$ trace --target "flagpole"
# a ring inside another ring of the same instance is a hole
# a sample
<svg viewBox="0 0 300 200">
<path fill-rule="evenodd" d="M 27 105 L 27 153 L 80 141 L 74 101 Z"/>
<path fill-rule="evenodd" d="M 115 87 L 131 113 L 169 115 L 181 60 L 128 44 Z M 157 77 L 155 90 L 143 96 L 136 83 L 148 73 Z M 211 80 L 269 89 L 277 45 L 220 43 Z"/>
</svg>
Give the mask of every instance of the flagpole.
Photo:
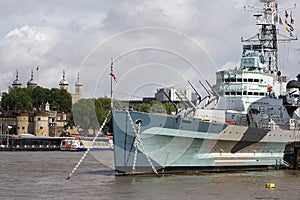
<svg viewBox="0 0 300 200">
<path fill-rule="evenodd" d="M 111 58 L 111 70 L 110 74 L 111 80 L 110 86 L 111 86 L 110 90 L 111 104 L 111 109 L 113 109 L 113 96 L 112 98 L 113 94 L 113 86 L 112 88 L 113 80 L 113 75 L 112 77 L 113 69 L 113 58 Z"/>
<path fill-rule="evenodd" d="M 37 75 L 37 85 L 39 81 L 38 73 L 39 69 L 39 66 L 36 67 Z"/>
</svg>

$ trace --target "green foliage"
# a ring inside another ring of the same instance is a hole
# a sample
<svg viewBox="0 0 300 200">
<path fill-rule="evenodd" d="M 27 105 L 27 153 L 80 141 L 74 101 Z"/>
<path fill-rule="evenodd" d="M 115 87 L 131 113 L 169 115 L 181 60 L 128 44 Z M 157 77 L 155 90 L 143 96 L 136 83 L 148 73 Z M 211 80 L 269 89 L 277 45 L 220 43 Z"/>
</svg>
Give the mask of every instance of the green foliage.
<svg viewBox="0 0 300 200">
<path fill-rule="evenodd" d="M 151 104 L 147 103 L 143 103 L 141 104 L 132 106 L 134 107 L 132 108 L 136 111 L 149 113 L 150 111 Z"/>
<path fill-rule="evenodd" d="M 71 96 L 66 90 L 62 89 L 52 88 L 49 92 L 48 99 L 49 99 L 48 101 L 52 108 L 52 110 L 62 111 L 65 112 L 71 112 L 72 104 L 72 98 Z"/>
<path fill-rule="evenodd" d="M 108 113 L 111 109 L 111 99 L 109 98 L 100 98 L 95 101 L 96 112 L 97 118 L 101 126 Z M 110 131 L 111 131 L 111 128 L 109 124 L 106 124 L 103 131 L 105 132 Z M 110 118 L 107 120 L 110 121 Z"/>
<path fill-rule="evenodd" d="M 27 88 L 19 88 L 14 90 L 9 93 L 3 93 L 1 103 L 1 107 L 6 110 L 31 110 L 34 108 L 38 109 L 44 107 L 47 101 L 49 103 L 52 111 L 53 110 L 66 112 L 70 112 L 72 107 L 72 98 L 70 94 L 65 90 L 58 89 L 54 88 L 50 90 L 45 88 L 37 87 L 33 89 Z"/>
<path fill-rule="evenodd" d="M 37 86 L 39 87 L 37 87 L 33 89 L 32 88 L 31 95 L 33 103 L 33 107 L 36 108 L 42 107 L 41 106 L 46 104 L 47 101 L 49 101 L 50 93 L 49 94 L 49 89 L 47 89 Z"/>
<path fill-rule="evenodd" d="M 73 106 L 73 117 L 75 126 L 79 126 L 85 132 L 90 128 L 98 128 L 99 124 L 97 121 L 97 119 L 95 109 L 95 99 L 80 99 L 80 100 L 76 102 Z"/>
<path fill-rule="evenodd" d="M 164 103 L 162 103 L 158 101 L 153 101 L 149 103 L 144 103 L 132 106 L 134 107 L 132 108 L 136 111 L 150 113 L 165 113 L 170 114 L 175 111 L 175 109 L 172 103 L 168 102 Z"/>
<path fill-rule="evenodd" d="M 96 114 L 99 121 L 99 122 L 103 122 L 108 112 L 110 111 L 111 107 L 111 100 L 108 98 L 100 98 L 95 101 Z"/>
<path fill-rule="evenodd" d="M 167 114 L 172 114 L 170 113 L 175 112 L 175 108 L 173 104 L 171 102 L 167 102 L 163 104 L 165 111 L 166 109 Z"/>
<path fill-rule="evenodd" d="M 26 88 L 20 88 L 13 91 L 9 93 L 3 93 L 1 104 L 1 106 L 3 109 L 12 110 L 30 110 L 33 108 L 33 104 L 31 96 L 31 91 Z"/>
<path fill-rule="evenodd" d="M 78 126 L 83 129 L 84 132 L 88 132 L 86 131 L 91 128 L 94 129 L 99 129 L 106 117 L 111 108 L 110 107 L 110 99 L 106 98 L 100 98 L 98 99 L 81 99 L 76 103 L 73 106 L 73 115 L 75 126 Z M 110 127 L 106 126 L 104 132 L 108 130 L 109 128 Z"/>
</svg>

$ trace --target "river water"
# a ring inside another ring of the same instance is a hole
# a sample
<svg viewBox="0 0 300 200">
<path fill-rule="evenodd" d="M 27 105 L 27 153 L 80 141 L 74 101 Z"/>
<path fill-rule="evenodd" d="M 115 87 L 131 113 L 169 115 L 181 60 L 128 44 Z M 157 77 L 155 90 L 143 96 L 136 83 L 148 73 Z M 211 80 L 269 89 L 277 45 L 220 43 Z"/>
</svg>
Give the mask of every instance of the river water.
<svg viewBox="0 0 300 200">
<path fill-rule="evenodd" d="M 82 156 L 84 152 L 63 152 L 59 151 L 39 152 L 6 152 L 2 151 L 0 154 L 0 199 L 75 199 L 108 199 L 127 200 L 168 199 L 172 200 L 212 199 L 290 199 L 288 200 L 296 199 L 300 200 L 300 171 L 280 170 L 274 170 L 250 172 L 220 173 L 209 173 L 197 175 L 171 175 L 158 177 L 154 176 L 131 176 L 115 177 L 112 169 L 109 168 L 102 164 L 89 153 L 85 159 L 70 180 L 65 180 L 68 175 L 76 165 Z M 265 188 L 265 183 L 274 183 L 277 187 L 273 189 Z"/>
</svg>

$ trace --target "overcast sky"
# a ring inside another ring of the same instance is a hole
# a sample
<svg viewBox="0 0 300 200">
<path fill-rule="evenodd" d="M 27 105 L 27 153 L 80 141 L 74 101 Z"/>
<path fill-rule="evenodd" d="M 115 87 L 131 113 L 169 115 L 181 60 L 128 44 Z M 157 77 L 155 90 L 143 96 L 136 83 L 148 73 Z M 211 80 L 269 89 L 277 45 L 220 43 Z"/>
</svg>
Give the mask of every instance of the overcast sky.
<svg viewBox="0 0 300 200">
<path fill-rule="evenodd" d="M 113 85 L 116 95 L 121 98 L 122 94 L 129 94 L 133 96 L 154 95 L 155 88 L 169 86 L 175 84 L 186 84 L 186 80 L 191 80 L 197 88 L 201 86 L 196 81 L 208 79 L 213 84 L 216 70 L 227 68 L 233 68 L 239 65 L 241 53 L 241 37 L 248 38 L 256 34 L 258 29 L 255 25 L 254 13 L 243 10 L 245 6 L 250 5 L 261 6 L 262 4 L 252 0 L 213 0 L 209 1 L 187 0 L 155 0 L 143 1 L 135 0 L 129 1 L 105 0 L 0 0 L 0 91 L 4 93 L 15 78 L 15 71 L 19 70 L 19 78 L 24 87 L 30 78 L 30 71 L 34 70 L 36 80 L 40 86 L 49 88 L 58 87 L 64 69 L 66 73 L 66 78 L 70 85 L 71 93 L 78 73 L 84 86 L 84 97 L 94 97 L 109 96 L 110 87 L 109 74 L 111 57 L 114 59 L 114 71 L 118 79 Z M 296 50 L 300 45 L 299 40 L 290 44 L 279 44 L 280 52 L 279 69 L 292 78 L 299 72 L 300 52 Z M 300 12 L 298 6 L 293 12 L 295 35 L 300 36 Z M 294 6 L 295 1 L 279 0 L 279 8 Z M 284 33 L 283 26 L 278 26 L 279 30 Z M 284 18 L 284 12 L 279 14 Z M 36 69 L 39 65 L 38 76 Z"/>
</svg>

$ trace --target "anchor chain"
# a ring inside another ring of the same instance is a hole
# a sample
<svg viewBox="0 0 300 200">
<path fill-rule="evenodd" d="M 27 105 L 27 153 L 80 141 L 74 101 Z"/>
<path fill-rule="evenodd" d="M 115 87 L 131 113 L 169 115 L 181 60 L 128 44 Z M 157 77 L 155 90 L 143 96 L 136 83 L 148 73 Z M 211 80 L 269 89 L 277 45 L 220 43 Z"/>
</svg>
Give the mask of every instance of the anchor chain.
<svg viewBox="0 0 300 200">
<path fill-rule="evenodd" d="M 134 124 L 133 119 L 132 119 L 129 111 L 127 109 L 126 111 L 128 116 L 130 120 L 131 125 L 135 133 L 136 138 L 135 143 L 135 151 L 133 163 L 133 167 L 132 170 L 134 174 L 136 165 L 138 149 L 138 145 L 140 145 L 142 149 L 142 151 L 141 152 L 146 156 L 147 160 L 151 166 L 151 169 L 152 167 L 154 173 L 158 176 L 160 176 L 159 175 L 153 164 L 150 159 L 150 158 L 146 152 L 143 144 L 140 138 L 140 132 L 141 124 L 139 121 L 137 128 L 137 130 Z"/>
<path fill-rule="evenodd" d="M 76 171 L 87 155 L 89 153 L 90 149 L 94 144 L 97 138 L 102 131 L 103 128 L 107 122 L 107 120 L 108 118 L 111 113 L 111 111 L 109 111 L 104 121 L 98 131 L 91 144 L 89 148 L 88 146 L 88 148 L 82 157 L 74 168 L 71 172 L 66 178 L 68 181 L 71 177 Z"/>
</svg>

